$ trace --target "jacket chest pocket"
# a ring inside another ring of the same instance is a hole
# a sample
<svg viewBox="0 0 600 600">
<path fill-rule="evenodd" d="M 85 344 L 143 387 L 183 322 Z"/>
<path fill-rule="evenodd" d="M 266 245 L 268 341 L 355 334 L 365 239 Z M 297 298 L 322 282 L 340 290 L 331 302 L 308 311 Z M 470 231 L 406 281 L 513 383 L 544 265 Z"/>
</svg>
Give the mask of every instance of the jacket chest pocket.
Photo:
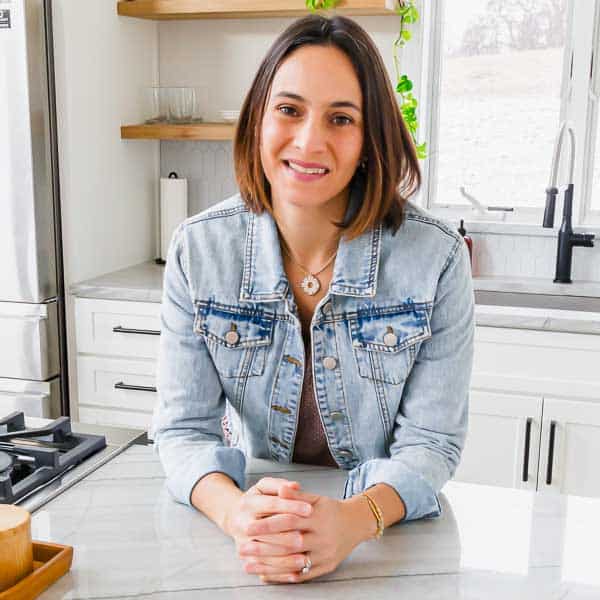
<svg viewBox="0 0 600 600">
<path fill-rule="evenodd" d="M 259 309 L 247 307 L 235 307 L 222 305 L 213 302 L 195 301 L 196 313 L 194 323 L 194 333 L 204 336 L 216 368 L 220 375 L 227 378 L 236 378 L 262 375 L 264 371 L 266 352 L 272 341 L 274 319 Z"/>
<path fill-rule="evenodd" d="M 408 306 L 402 305 L 395 307 L 387 307 L 383 309 L 371 309 L 358 312 L 356 318 L 350 319 L 349 324 L 354 357 L 361 377 L 394 385 L 402 384 L 408 375 L 414 361 L 418 344 L 432 336 L 426 307 Z"/>
</svg>

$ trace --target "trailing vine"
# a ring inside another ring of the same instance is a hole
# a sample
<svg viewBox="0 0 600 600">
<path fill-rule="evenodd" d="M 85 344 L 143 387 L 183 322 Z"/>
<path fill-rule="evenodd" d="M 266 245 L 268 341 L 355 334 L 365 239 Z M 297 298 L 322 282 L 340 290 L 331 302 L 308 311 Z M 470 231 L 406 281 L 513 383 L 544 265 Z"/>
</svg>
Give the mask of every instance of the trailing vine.
<svg viewBox="0 0 600 600">
<path fill-rule="evenodd" d="M 400 18 L 400 31 L 393 44 L 393 55 L 396 78 L 396 92 L 400 98 L 399 107 L 404 121 L 411 136 L 419 159 L 425 159 L 427 155 L 426 142 L 419 144 L 417 140 L 418 123 L 417 112 L 418 102 L 412 92 L 413 83 L 406 74 L 400 74 L 400 62 L 398 56 L 398 49 L 404 47 L 412 37 L 412 33 L 408 27 L 419 20 L 419 12 L 415 5 L 415 0 L 398 0 L 394 11 Z M 305 0 L 306 6 L 311 12 L 334 8 L 340 0 Z"/>
</svg>

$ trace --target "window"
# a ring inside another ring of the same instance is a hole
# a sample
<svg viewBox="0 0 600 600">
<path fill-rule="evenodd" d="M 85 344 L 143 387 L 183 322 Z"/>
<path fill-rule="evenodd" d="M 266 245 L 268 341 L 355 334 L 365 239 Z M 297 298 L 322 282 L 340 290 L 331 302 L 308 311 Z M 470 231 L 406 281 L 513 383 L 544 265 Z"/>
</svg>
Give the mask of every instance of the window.
<svg viewBox="0 0 600 600">
<path fill-rule="evenodd" d="M 577 2 L 570 0 L 433 0 L 426 18 L 429 31 L 429 87 L 428 104 L 429 156 L 425 170 L 427 203 L 429 208 L 447 218 L 541 224 L 555 143 L 560 124 L 566 119 L 574 126 L 576 137 L 575 207 L 573 222 L 577 224 L 600 213 L 600 132 L 595 135 L 600 119 L 597 99 L 590 93 L 590 64 L 594 38 L 598 42 L 600 0 Z M 563 155 L 558 182 L 567 183 L 567 161 Z M 596 166 L 590 166 L 595 153 Z"/>
<path fill-rule="evenodd" d="M 596 3 L 595 27 L 593 38 L 593 55 L 596 59 L 591 61 L 590 70 L 590 83 L 589 87 L 590 115 L 589 165 L 591 173 L 591 180 L 588 191 L 586 215 L 590 221 L 600 222 L 600 66 L 598 62 L 600 58 L 600 2 Z"/>
</svg>

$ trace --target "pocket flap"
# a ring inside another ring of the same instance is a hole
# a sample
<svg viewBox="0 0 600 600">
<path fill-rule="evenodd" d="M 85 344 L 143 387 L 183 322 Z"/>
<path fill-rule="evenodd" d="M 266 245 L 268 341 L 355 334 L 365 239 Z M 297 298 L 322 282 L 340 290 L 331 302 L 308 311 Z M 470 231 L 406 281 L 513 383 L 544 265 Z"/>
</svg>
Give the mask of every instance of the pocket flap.
<svg viewBox="0 0 600 600">
<path fill-rule="evenodd" d="M 233 307 L 212 302 L 196 301 L 196 314 L 194 324 L 195 332 L 204 335 L 208 338 L 228 348 L 243 348 L 257 346 L 265 346 L 271 343 L 273 327 L 273 317 L 265 314 L 263 310 L 250 307 Z"/>
<path fill-rule="evenodd" d="M 350 319 L 350 327 L 353 347 L 383 352 L 394 353 L 401 351 L 418 342 L 431 337 L 431 331 L 426 305 L 411 304 L 392 307 L 377 307 L 357 311 L 356 318 Z"/>
</svg>

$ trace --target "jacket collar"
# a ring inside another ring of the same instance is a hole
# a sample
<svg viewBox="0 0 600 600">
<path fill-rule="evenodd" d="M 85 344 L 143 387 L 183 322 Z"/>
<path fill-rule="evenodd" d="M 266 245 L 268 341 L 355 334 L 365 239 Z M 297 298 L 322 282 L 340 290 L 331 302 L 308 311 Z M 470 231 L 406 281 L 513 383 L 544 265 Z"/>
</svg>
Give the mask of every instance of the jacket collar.
<svg viewBox="0 0 600 600">
<path fill-rule="evenodd" d="M 246 234 L 243 273 L 239 301 L 267 301 L 285 298 L 287 291 L 287 277 L 284 271 L 276 223 L 268 211 L 264 210 L 260 215 L 250 211 Z M 374 297 L 376 292 L 382 232 L 382 224 L 351 241 L 341 238 L 334 264 L 334 269 L 329 291 L 334 294 L 360 297 L 365 296 Z"/>
</svg>

